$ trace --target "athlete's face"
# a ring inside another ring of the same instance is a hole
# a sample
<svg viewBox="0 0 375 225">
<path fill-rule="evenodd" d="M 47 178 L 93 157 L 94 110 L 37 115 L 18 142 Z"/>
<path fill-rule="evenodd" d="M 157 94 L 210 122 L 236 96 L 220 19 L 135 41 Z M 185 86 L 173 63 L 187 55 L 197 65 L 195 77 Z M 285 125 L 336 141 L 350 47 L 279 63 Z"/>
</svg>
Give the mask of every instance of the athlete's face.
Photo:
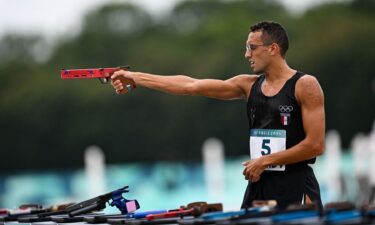
<svg viewBox="0 0 375 225">
<path fill-rule="evenodd" d="M 246 43 L 246 47 L 245 58 L 249 61 L 250 65 L 250 66 L 255 74 L 259 74 L 265 72 L 265 71 L 268 66 L 270 62 L 269 52 L 268 49 L 269 45 L 266 45 L 263 41 L 261 37 L 262 36 L 262 32 L 260 31 L 256 31 L 258 32 L 250 32 Z"/>
</svg>

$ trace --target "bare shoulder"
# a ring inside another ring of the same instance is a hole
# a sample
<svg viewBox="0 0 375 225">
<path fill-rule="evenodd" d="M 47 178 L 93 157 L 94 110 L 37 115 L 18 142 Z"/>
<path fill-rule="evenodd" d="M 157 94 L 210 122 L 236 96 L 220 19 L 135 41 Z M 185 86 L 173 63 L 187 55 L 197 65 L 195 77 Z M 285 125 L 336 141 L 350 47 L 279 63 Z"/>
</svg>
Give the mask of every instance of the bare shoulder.
<svg viewBox="0 0 375 225">
<path fill-rule="evenodd" d="M 323 91 L 316 77 L 312 75 L 308 75 L 306 74 L 297 81 L 296 85 L 295 94 L 297 99 L 300 103 L 305 101 L 312 102 L 317 102 L 315 103 L 321 102 L 321 104 L 324 100 L 324 96 Z"/>
<path fill-rule="evenodd" d="M 259 76 L 259 75 L 241 74 L 239 74 L 225 81 L 228 82 L 229 82 L 239 87 L 243 92 L 247 99 L 250 93 L 251 88 L 254 83 Z"/>
</svg>

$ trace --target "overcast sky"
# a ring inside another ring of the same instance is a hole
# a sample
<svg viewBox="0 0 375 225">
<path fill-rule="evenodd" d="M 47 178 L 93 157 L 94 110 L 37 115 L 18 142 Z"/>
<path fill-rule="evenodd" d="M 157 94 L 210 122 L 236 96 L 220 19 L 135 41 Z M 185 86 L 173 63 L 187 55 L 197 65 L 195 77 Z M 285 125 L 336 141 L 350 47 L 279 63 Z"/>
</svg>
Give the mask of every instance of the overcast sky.
<svg viewBox="0 0 375 225">
<path fill-rule="evenodd" d="M 130 2 L 142 7 L 154 15 L 161 15 L 167 12 L 177 3 L 182 0 L 62 0 L 58 1 L 54 0 L 0 0 L 0 36 L 10 32 L 23 33 L 32 33 L 41 34 L 45 36 L 55 36 L 62 35 L 66 32 L 77 30 L 81 24 L 82 16 L 89 11 L 99 6 L 112 2 Z M 346 1 L 344 0 L 278 0 L 287 6 L 292 12 L 304 11 L 305 9 L 323 2 L 336 1 Z"/>
</svg>

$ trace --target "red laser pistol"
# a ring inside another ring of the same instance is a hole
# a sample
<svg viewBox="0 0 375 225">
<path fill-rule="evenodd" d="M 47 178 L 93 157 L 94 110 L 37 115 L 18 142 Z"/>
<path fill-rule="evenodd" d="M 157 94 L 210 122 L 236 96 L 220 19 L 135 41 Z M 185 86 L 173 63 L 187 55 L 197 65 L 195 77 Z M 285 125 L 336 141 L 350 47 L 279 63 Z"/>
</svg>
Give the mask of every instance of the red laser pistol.
<svg viewBox="0 0 375 225">
<path fill-rule="evenodd" d="M 104 68 L 82 69 L 62 69 L 60 73 L 62 79 L 86 79 L 97 78 L 99 79 L 101 83 L 106 84 L 109 82 L 114 72 L 121 70 L 127 70 L 131 67 L 129 66 L 119 66 L 121 67 L 109 68 Z M 129 92 L 136 88 L 135 82 L 129 79 L 125 79 L 125 82 L 128 93 Z M 124 81 L 123 78 L 122 81 Z"/>
</svg>

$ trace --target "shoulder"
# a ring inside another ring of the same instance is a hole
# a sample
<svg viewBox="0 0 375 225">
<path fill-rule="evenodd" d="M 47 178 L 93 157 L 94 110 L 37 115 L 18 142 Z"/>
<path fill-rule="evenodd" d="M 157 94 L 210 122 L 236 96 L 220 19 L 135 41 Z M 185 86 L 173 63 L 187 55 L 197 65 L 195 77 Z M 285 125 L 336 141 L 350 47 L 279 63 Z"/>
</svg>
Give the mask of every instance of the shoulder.
<svg viewBox="0 0 375 225">
<path fill-rule="evenodd" d="M 249 97 L 250 91 L 253 85 L 257 79 L 258 79 L 259 75 L 241 74 L 239 74 L 225 81 L 228 82 L 229 82 L 235 85 L 241 89 L 244 95 L 245 100 L 246 99 Z"/>
<path fill-rule="evenodd" d="M 301 102 L 310 101 L 323 101 L 324 97 L 323 91 L 316 77 L 312 75 L 307 74 L 298 79 L 295 89 L 295 94 L 297 99 L 301 104 Z"/>
<path fill-rule="evenodd" d="M 233 77 L 227 80 L 226 81 L 243 88 L 251 88 L 251 87 L 258 78 L 260 76 L 258 75 L 241 74 L 239 75 L 233 76 Z"/>
</svg>

